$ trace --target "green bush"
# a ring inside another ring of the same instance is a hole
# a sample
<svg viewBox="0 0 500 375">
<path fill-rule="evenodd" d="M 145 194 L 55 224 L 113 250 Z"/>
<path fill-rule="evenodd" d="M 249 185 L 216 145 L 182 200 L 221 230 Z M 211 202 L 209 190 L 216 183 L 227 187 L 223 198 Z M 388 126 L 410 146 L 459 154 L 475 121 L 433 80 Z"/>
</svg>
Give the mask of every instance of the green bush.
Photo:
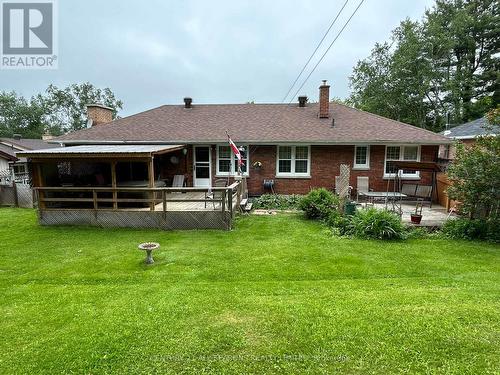
<svg viewBox="0 0 500 375">
<path fill-rule="evenodd" d="M 351 233 L 355 236 L 361 238 L 380 239 L 384 240 L 401 239 L 405 238 L 406 232 L 406 228 L 401 221 L 400 217 L 393 213 L 387 211 L 372 208 L 359 210 L 352 216 L 350 225 L 351 227 Z"/>
<path fill-rule="evenodd" d="M 289 195 L 269 194 L 265 194 L 253 199 L 253 207 L 257 209 L 275 209 L 279 210 L 298 209 L 300 200 L 302 196 L 298 195 Z"/>
<path fill-rule="evenodd" d="M 327 219 L 332 212 L 338 210 L 340 206 L 340 199 L 335 195 L 331 192 L 324 188 L 319 188 L 317 189 L 311 190 L 308 194 L 301 199 L 299 204 L 299 208 L 304 211 L 307 218 L 312 219 L 318 219 L 320 220 Z"/>
<path fill-rule="evenodd" d="M 351 220 L 352 216 L 347 216 L 342 215 L 339 211 L 332 211 L 329 216 L 325 220 L 325 224 L 333 229 L 336 235 L 345 236 L 352 234 L 352 229 Z"/>
<path fill-rule="evenodd" d="M 500 242 L 500 233 L 499 235 L 500 221 L 498 217 L 492 217 L 486 220 L 463 218 L 451 219 L 446 221 L 442 228 L 442 232 L 447 238 L 470 240 L 487 240 L 493 242 Z"/>
</svg>

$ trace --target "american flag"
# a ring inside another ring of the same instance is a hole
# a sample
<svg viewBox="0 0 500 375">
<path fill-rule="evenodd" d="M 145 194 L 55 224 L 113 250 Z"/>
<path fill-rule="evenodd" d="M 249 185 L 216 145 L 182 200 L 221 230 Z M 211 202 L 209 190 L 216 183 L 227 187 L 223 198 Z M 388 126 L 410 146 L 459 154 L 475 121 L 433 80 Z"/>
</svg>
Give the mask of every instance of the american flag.
<svg viewBox="0 0 500 375">
<path fill-rule="evenodd" d="M 242 156 L 240 151 L 236 145 L 232 140 L 227 132 L 226 133 L 228 138 L 228 142 L 235 156 L 237 157 L 238 161 L 238 167 L 241 167 L 243 164 Z"/>
</svg>

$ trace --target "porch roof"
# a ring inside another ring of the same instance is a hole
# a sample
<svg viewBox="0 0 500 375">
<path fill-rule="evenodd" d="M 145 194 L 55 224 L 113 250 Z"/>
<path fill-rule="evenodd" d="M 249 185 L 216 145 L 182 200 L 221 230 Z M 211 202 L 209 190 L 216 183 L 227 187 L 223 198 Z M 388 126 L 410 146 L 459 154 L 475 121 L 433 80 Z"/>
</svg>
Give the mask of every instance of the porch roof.
<svg viewBox="0 0 500 375">
<path fill-rule="evenodd" d="M 100 158 L 104 157 L 121 158 L 145 158 L 167 153 L 182 149 L 187 146 L 183 145 L 144 145 L 129 144 L 125 145 L 84 145 L 67 147 L 33 150 L 18 152 L 15 154 L 19 157 L 42 159 L 77 158 Z"/>
</svg>

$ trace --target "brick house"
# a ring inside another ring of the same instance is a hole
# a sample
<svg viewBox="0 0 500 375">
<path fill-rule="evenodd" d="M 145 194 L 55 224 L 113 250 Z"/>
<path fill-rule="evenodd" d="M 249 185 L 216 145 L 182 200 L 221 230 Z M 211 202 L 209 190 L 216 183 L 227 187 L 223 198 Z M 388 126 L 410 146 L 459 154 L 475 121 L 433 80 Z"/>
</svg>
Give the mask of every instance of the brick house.
<svg viewBox="0 0 500 375">
<path fill-rule="evenodd" d="M 211 186 L 217 178 L 232 181 L 236 172 L 236 161 L 229 148 L 226 136 L 226 130 L 235 142 L 244 152 L 245 157 L 243 171 L 246 177 L 249 195 L 255 196 L 265 193 L 264 180 L 274 180 L 274 192 L 282 194 L 303 194 L 316 187 L 334 188 L 335 176 L 339 175 L 340 164 L 351 165 L 351 185 L 356 188 L 356 176 L 368 176 L 370 188 L 379 191 L 385 191 L 388 179 L 395 173 L 391 160 L 437 161 L 439 145 L 450 143 L 448 138 L 423 129 L 329 101 L 329 87 L 324 80 L 319 89 L 319 103 L 308 103 L 307 97 L 299 97 L 299 102 L 292 104 L 248 104 L 206 105 L 193 103 L 192 98 L 184 98 L 184 105 L 166 105 L 127 117 L 111 121 L 111 109 L 95 104 L 89 107 L 89 122 L 92 126 L 87 129 L 73 132 L 53 140 L 67 147 L 87 145 L 181 145 L 167 154 L 152 156 L 155 181 L 166 181 L 168 186 L 174 175 L 184 174 L 188 186 Z M 406 171 L 402 179 L 415 180 L 423 184 L 430 184 L 430 177 L 422 173 Z M 105 172 L 103 182 L 111 173 Z M 135 171 L 136 175 L 143 172 Z"/>
</svg>

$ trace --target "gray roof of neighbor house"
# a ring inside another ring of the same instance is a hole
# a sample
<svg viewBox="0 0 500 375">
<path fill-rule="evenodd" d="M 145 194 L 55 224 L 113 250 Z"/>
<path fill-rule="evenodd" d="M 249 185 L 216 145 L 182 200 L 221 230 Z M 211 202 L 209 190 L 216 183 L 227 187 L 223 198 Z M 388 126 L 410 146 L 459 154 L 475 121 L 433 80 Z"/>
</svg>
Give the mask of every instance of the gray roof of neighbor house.
<svg viewBox="0 0 500 375">
<path fill-rule="evenodd" d="M 61 147 L 57 144 L 53 144 L 41 139 L 27 139 L 19 138 L 21 139 L 9 138 L 0 138 L 0 152 L 1 152 L 10 156 L 15 160 L 17 152 L 27 150 L 31 150 L 51 148 Z"/>
<path fill-rule="evenodd" d="M 190 108 L 186 108 L 182 105 L 166 105 L 127 117 L 115 120 L 113 122 L 70 133 L 52 140 L 68 144 L 103 143 L 171 143 L 175 144 L 196 143 L 214 143 L 226 141 L 226 129 L 234 141 L 258 144 L 293 143 L 325 144 L 382 143 L 405 143 L 436 144 L 451 143 L 448 139 L 433 132 L 336 103 L 330 103 L 330 118 L 318 118 L 319 105 L 314 103 L 301 108 L 297 105 L 277 104 L 252 104 L 194 105 Z"/>
<path fill-rule="evenodd" d="M 492 130 L 487 129 L 488 123 L 486 116 L 478 119 L 474 120 L 441 132 L 445 136 L 452 139 L 471 139 L 477 136 L 483 135 L 492 134 Z"/>
</svg>

